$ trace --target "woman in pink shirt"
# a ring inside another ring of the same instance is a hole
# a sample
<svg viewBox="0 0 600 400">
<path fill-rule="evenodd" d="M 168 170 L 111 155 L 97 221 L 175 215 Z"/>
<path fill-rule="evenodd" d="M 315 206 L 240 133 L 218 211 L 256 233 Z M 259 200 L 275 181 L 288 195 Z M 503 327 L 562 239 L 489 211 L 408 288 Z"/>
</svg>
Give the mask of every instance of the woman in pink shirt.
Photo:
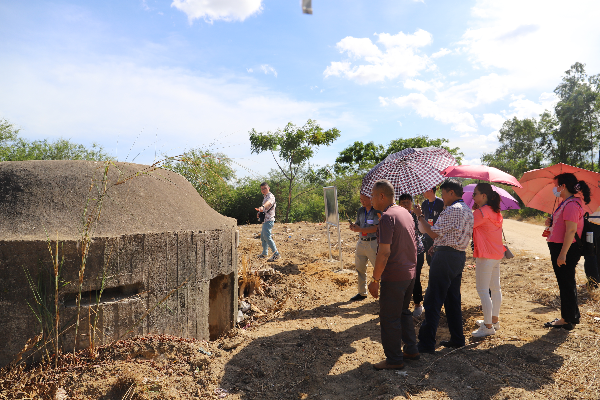
<svg viewBox="0 0 600 400">
<path fill-rule="evenodd" d="M 481 300 L 484 319 L 477 321 L 480 327 L 471 334 L 475 337 L 482 337 L 494 334 L 500 328 L 499 321 L 499 314 L 502 298 L 500 286 L 500 261 L 504 256 L 505 248 L 502 241 L 502 228 L 503 218 L 500 212 L 500 196 L 493 190 L 491 185 L 487 183 L 478 183 L 473 192 L 474 205 L 474 225 L 473 234 L 474 252 L 473 256 L 476 260 L 476 288 Z M 491 289 L 491 299 L 489 294 Z"/>
<path fill-rule="evenodd" d="M 547 239 L 553 267 L 558 283 L 561 302 L 561 318 L 545 323 L 546 327 L 567 329 L 571 330 L 579 323 L 580 315 L 577 303 L 577 292 L 575 276 L 575 268 L 581 256 L 581 250 L 576 243 L 575 237 L 577 233 L 581 239 L 583 228 L 583 221 L 584 211 L 581 197 L 576 197 L 577 192 L 581 194 L 586 205 L 590 202 L 590 190 L 585 181 L 578 181 L 574 174 L 564 173 L 555 177 L 553 192 L 555 196 L 561 198 L 562 202 L 550 218 L 546 221 L 546 225 L 550 227 L 551 231 Z"/>
</svg>

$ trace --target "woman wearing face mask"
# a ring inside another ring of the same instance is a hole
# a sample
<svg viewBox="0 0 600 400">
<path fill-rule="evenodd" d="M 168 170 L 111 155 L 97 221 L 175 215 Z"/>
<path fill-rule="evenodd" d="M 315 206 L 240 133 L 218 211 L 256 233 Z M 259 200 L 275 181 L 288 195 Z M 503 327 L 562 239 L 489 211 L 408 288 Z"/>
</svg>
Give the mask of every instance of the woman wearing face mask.
<svg viewBox="0 0 600 400">
<path fill-rule="evenodd" d="M 572 330 L 579 321 L 580 315 L 577 303 L 577 293 L 575 275 L 575 268 L 581 256 L 581 251 L 575 240 L 576 233 L 581 238 L 583 227 L 583 219 L 584 213 L 582 200 L 574 195 L 580 192 L 586 205 L 590 202 L 590 190 L 585 181 L 578 181 L 574 174 L 564 173 L 555 177 L 553 191 L 555 196 L 563 200 L 551 217 L 546 221 L 546 225 L 550 227 L 551 231 L 547 239 L 552 263 L 559 287 L 561 303 L 561 317 L 545 324 L 546 327 Z"/>
<path fill-rule="evenodd" d="M 488 183 L 480 183 L 474 188 L 473 199 L 475 204 L 473 236 L 474 250 L 473 256 L 476 260 L 476 288 L 481 300 L 484 319 L 476 321 L 480 328 L 472 333 L 473 337 L 482 337 L 495 334 L 500 327 L 499 320 L 499 314 L 502 297 L 500 287 L 500 261 L 504 256 L 505 248 L 502 241 L 502 228 L 503 218 L 500 212 L 500 197 Z"/>
</svg>

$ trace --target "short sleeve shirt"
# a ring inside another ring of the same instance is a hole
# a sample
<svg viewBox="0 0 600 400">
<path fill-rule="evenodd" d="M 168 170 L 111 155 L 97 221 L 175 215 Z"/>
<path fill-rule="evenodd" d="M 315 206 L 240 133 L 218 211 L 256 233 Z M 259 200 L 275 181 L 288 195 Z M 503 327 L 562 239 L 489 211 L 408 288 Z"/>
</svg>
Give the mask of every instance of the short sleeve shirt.
<svg viewBox="0 0 600 400">
<path fill-rule="evenodd" d="M 378 214 L 381 214 L 381 212 L 371 207 L 370 211 L 367 212 L 365 207 L 360 207 L 357 213 L 356 224 L 362 228 L 373 226 L 379 224 L 379 218 Z M 359 233 L 359 238 L 376 238 L 376 232 L 372 232 L 374 233 L 369 233 L 365 234 Z"/>
<path fill-rule="evenodd" d="M 580 198 L 574 197 L 574 198 L 565 200 L 554 213 L 553 218 L 552 230 L 550 235 L 547 239 L 548 242 L 563 243 L 566 230 L 566 226 L 565 221 L 577 222 L 577 233 L 581 239 L 583 228 L 583 216 L 585 212 L 582 207 Z M 575 243 L 577 239 L 573 239 L 573 243 Z"/>
<path fill-rule="evenodd" d="M 414 279 L 416 270 L 417 250 L 415 239 L 415 234 L 414 221 L 410 213 L 403 207 L 396 205 L 392 205 L 383 212 L 378 225 L 378 245 L 383 244 L 390 244 L 390 248 L 391 252 L 384 270 L 380 280 L 394 282 Z"/>
<path fill-rule="evenodd" d="M 460 251 L 465 251 L 472 237 L 474 221 L 474 217 L 472 211 L 462 200 L 459 200 L 446 208 L 439 216 L 436 222 L 432 227 L 432 231 L 438 235 L 434 240 L 434 246 L 448 246 Z"/>
<path fill-rule="evenodd" d="M 265 222 L 270 221 L 275 221 L 275 209 L 276 207 L 275 196 L 270 192 L 265 195 L 264 196 L 262 204 L 263 205 L 267 202 L 268 202 L 272 205 L 265 209 Z"/>
</svg>

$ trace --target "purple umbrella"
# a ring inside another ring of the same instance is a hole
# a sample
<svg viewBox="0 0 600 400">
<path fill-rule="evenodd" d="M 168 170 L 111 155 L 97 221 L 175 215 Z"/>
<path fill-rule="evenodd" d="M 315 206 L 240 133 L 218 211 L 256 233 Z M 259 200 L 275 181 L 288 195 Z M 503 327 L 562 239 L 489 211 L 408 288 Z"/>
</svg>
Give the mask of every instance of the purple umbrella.
<svg viewBox="0 0 600 400">
<path fill-rule="evenodd" d="M 497 186 L 491 185 L 493 190 L 499 194 L 501 199 L 500 206 L 501 210 L 516 209 L 520 209 L 517 200 L 512 197 L 507 191 Z M 464 202 L 472 209 L 474 202 L 472 195 L 475 188 L 477 184 L 469 184 L 463 188 L 464 193 L 462 197 Z"/>
</svg>

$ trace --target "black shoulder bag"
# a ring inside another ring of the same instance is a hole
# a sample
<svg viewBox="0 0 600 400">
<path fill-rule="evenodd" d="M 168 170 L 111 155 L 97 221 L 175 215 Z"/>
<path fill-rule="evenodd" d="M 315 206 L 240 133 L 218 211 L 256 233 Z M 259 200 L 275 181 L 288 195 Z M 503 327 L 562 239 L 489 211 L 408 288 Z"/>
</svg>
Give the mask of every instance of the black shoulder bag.
<svg viewBox="0 0 600 400">
<path fill-rule="evenodd" d="M 262 223 L 264 222 L 266 215 L 267 212 L 271 211 L 276 204 L 275 202 L 269 209 L 270 210 L 262 211 L 264 212 L 259 212 L 259 222 Z"/>
</svg>

